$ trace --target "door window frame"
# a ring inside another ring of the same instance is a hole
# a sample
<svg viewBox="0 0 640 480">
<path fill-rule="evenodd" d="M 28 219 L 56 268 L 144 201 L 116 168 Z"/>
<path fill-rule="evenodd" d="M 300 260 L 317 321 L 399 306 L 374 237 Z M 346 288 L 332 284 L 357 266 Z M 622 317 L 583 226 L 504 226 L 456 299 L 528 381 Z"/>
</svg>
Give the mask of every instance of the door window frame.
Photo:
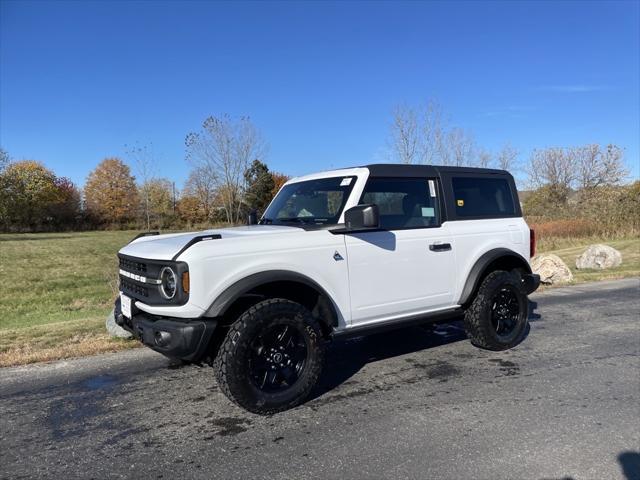
<svg viewBox="0 0 640 480">
<path fill-rule="evenodd" d="M 395 231 L 406 230 L 427 229 L 440 228 L 446 220 L 446 215 L 444 197 L 444 192 L 439 178 L 434 176 L 435 177 L 383 176 L 369 176 L 367 179 L 359 200 L 357 205 L 363 204 L 364 197 L 367 192 L 367 188 L 371 180 L 413 181 L 420 180 L 426 182 L 427 186 L 427 191 L 429 191 L 428 182 L 430 179 L 434 182 L 436 190 L 436 200 L 438 207 L 436 219 L 436 223 L 434 225 L 412 226 L 407 227 L 387 228 L 381 227 L 372 231 Z"/>
<path fill-rule="evenodd" d="M 478 220 L 487 219 L 519 218 L 523 216 L 518 194 L 514 179 L 509 173 L 499 174 L 469 173 L 443 172 L 441 176 L 442 184 L 444 188 L 445 208 L 449 207 L 447 213 L 447 218 L 452 221 Z M 512 199 L 514 203 L 514 214 L 468 216 L 459 216 L 456 211 L 455 204 L 456 200 L 453 185 L 453 178 L 468 178 L 485 179 L 489 178 L 505 180 L 511 192 Z"/>
</svg>

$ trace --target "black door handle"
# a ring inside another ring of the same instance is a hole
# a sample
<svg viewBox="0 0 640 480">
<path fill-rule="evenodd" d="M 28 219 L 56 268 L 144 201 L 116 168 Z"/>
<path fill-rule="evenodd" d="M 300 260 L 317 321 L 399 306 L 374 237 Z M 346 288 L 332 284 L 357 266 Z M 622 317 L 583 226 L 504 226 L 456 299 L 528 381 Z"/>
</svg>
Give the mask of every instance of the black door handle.
<svg viewBox="0 0 640 480">
<path fill-rule="evenodd" d="M 452 248 L 450 243 L 435 243 L 429 245 L 429 249 L 436 252 L 443 251 L 448 251 L 452 249 Z"/>
</svg>

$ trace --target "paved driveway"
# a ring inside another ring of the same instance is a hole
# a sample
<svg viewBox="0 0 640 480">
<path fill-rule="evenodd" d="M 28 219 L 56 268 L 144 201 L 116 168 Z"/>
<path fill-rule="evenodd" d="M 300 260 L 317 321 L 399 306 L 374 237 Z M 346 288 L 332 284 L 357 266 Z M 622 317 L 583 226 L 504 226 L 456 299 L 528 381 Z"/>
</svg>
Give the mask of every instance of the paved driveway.
<svg viewBox="0 0 640 480">
<path fill-rule="evenodd" d="M 519 347 L 504 353 L 481 351 L 470 345 L 457 323 L 432 330 L 416 327 L 336 344 L 330 348 L 328 374 L 315 398 L 299 408 L 270 417 L 253 416 L 231 405 L 215 386 L 211 368 L 173 367 L 166 359 L 146 349 L 31 367 L 0 370 L 0 477 L 75 478 L 307 478 L 580 479 L 640 479 L 640 280 L 633 279 L 552 290 L 531 297 L 538 306 L 532 315 L 529 335 Z"/>
</svg>

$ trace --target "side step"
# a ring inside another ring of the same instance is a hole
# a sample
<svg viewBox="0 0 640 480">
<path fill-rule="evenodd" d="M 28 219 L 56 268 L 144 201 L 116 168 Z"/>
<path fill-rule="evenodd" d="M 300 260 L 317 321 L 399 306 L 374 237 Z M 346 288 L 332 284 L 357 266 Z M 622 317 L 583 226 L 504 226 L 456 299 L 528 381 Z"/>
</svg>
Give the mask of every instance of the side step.
<svg viewBox="0 0 640 480">
<path fill-rule="evenodd" d="M 329 338 L 334 339 L 342 339 L 356 337 L 366 335 L 423 324 L 432 323 L 437 323 L 449 321 L 464 316 L 464 309 L 460 307 L 449 309 L 428 314 L 424 314 L 377 323 L 334 330 Z"/>
</svg>

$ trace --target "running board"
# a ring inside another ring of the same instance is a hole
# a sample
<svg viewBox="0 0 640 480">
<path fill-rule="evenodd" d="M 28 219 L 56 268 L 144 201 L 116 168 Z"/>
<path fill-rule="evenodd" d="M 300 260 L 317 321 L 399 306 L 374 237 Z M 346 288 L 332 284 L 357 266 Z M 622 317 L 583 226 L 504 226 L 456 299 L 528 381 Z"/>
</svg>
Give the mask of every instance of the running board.
<svg viewBox="0 0 640 480">
<path fill-rule="evenodd" d="M 460 307 L 426 314 L 415 315 L 413 316 L 376 323 L 337 330 L 335 330 L 331 333 L 330 338 L 335 339 L 342 339 L 373 334 L 391 330 L 429 323 L 434 323 L 445 322 L 464 315 L 464 309 Z"/>
</svg>

